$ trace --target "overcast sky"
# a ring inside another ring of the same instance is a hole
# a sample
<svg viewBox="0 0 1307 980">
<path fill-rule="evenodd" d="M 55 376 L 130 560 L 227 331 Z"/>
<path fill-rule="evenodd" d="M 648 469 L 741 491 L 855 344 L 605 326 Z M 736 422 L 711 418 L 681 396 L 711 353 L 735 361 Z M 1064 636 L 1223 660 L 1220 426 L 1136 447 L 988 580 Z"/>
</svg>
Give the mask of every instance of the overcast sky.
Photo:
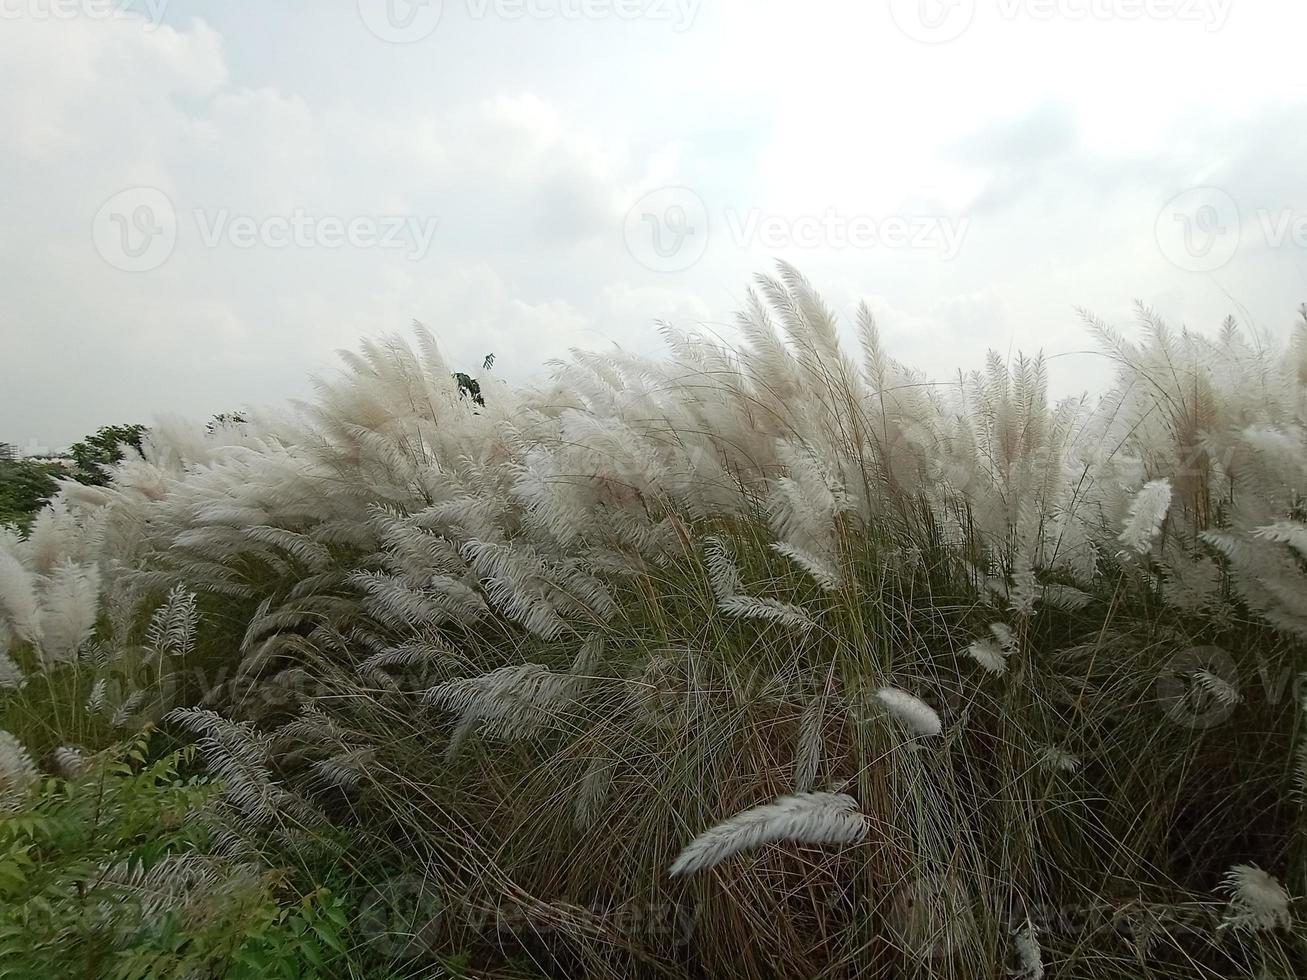
<svg viewBox="0 0 1307 980">
<path fill-rule="evenodd" d="M 307 395 L 309 374 L 333 369 L 333 350 L 420 319 L 436 332 L 454 368 L 473 371 L 494 351 L 497 374 L 524 381 L 572 347 L 658 350 L 657 321 L 730 335 L 749 277 L 782 257 L 797 264 L 845 317 L 866 298 L 896 355 L 940 378 L 980 364 L 985 348 L 1047 352 L 1059 394 L 1100 386 L 1107 373 L 1076 318 L 1080 306 L 1127 327 L 1137 299 L 1179 324 L 1214 331 L 1226 314 L 1283 335 L 1307 295 L 1307 93 L 1301 81 L 1307 5 L 1277 0 L 439 0 L 264 0 L 256 4 L 107 0 L 0 0 L 0 441 L 59 448 L 98 426 L 176 414 L 195 417 Z"/>
</svg>

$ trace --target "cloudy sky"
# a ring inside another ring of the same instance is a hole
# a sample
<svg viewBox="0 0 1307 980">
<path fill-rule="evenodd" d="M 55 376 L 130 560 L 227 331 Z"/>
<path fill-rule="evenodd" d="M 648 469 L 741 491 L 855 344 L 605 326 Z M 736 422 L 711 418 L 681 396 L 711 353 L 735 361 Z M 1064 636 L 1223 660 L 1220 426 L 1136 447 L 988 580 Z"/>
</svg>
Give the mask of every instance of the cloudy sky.
<svg viewBox="0 0 1307 980">
<path fill-rule="evenodd" d="M 1128 328 L 1137 299 L 1178 323 L 1213 331 L 1225 316 L 1284 334 L 1307 295 L 1307 94 L 1300 82 L 1307 7 L 1278 0 L 502 0 L 265 0 L 257 4 L 154 0 L 0 0 L 0 441 L 59 448 L 101 424 L 213 413 L 308 394 L 308 375 L 332 369 L 333 350 L 420 319 L 436 332 L 453 366 L 474 371 L 494 351 L 497 374 L 524 381 L 572 347 L 658 350 L 657 321 L 730 335 L 749 277 L 783 257 L 799 266 L 844 316 L 866 298 L 897 356 L 943 378 L 979 363 L 986 348 L 1047 352 L 1059 393 L 1097 387 L 1106 374 L 1076 318 L 1083 307 Z"/>
</svg>

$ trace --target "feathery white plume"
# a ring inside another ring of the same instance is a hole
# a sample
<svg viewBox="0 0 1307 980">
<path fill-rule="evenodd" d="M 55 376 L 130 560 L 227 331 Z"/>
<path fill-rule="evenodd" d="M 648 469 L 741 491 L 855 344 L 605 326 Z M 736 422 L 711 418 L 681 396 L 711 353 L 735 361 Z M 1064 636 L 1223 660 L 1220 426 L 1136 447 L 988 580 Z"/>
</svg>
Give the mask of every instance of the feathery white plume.
<svg viewBox="0 0 1307 980">
<path fill-rule="evenodd" d="M 1018 965 L 1008 971 L 1010 975 L 1021 980 L 1042 980 L 1045 972 L 1042 957 L 1042 950 L 1038 940 L 1037 929 L 1028 919 L 1027 922 L 1014 933 L 1013 942 Z"/>
<path fill-rule="evenodd" d="M 824 752 L 824 744 L 822 732 L 824 705 L 821 697 L 809 697 L 806 702 L 800 717 L 795 768 L 795 789 L 800 792 L 810 791 L 817 780 Z"/>
<path fill-rule="evenodd" d="M 85 769 L 87 762 L 84 752 L 79 748 L 72 746 L 63 746 L 56 749 L 54 753 L 55 762 L 61 774 L 66 778 L 72 778 L 81 774 Z"/>
<path fill-rule="evenodd" d="M 103 711 L 106 703 L 107 687 L 107 679 L 101 678 L 94 682 L 85 705 L 86 711 L 91 714 L 98 714 Z"/>
<path fill-rule="evenodd" d="M 1255 865 L 1241 864 L 1232 867 L 1222 879 L 1221 887 L 1230 897 L 1230 907 L 1223 922 L 1223 927 L 1249 931 L 1273 929 L 1290 925 L 1289 895 L 1275 878 Z"/>
<path fill-rule="evenodd" d="M 792 795 L 742 812 L 700 834 L 683 849 L 669 869 L 672 875 L 692 873 L 713 867 L 734 855 L 769 842 L 784 841 L 813 844 L 842 844 L 863 840 L 868 832 L 868 826 L 854 799 L 844 794 L 818 792 Z"/>
<path fill-rule="evenodd" d="M 43 662 L 47 664 L 63 664 L 76 659 L 78 650 L 94 630 L 98 612 L 100 578 L 98 569 L 92 565 L 81 566 L 68 563 L 58 568 L 43 592 L 41 603 L 42 640 L 41 649 Z"/>
<path fill-rule="evenodd" d="M 15 632 L 23 639 L 35 642 L 41 639 L 41 619 L 36 594 L 36 584 L 34 576 L 20 563 L 17 557 L 0 547 L 0 617 L 7 617 Z"/>
<path fill-rule="evenodd" d="M 26 679 L 18 665 L 5 653 L 0 649 L 0 690 L 13 689 L 22 689 L 26 684 Z"/>
<path fill-rule="evenodd" d="M 38 771 L 27 750 L 17 738 L 8 731 L 0 730 L 0 812 L 14 808 L 20 803 L 28 788 L 38 777 Z"/>
<path fill-rule="evenodd" d="M 771 545 L 772 550 L 788 558 L 803 569 L 825 590 L 833 591 L 841 587 L 842 581 L 839 571 L 826 559 L 788 543 L 776 542 Z"/>
<path fill-rule="evenodd" d="M 1307 525 L 1300 522 L 1278 522 L 1273 524 L 1256 528 L 1252 532 L 1253 537 L 1278 543 L 1286 544 L 1293 548 L 1300 556 L 1307 558 Z"/>
<path fill-rule="evenodd" d="M 740 595 L 736 595 L 719 601 L 718 606 L 725 613 L 734 617 L 767 621 L 804 633 L 812 629 L 816 624 L 804 609 L 796 605 L 765 597 L 761 598 Z"/>
<path fill-rule="evenodd" d="M 1005 655 L 1013 653 L 1016 648 L 1016 639 L 1010 628 L 1006 624 L 999 622 L 990 623 L 989 629 Z"/>
<path fill-rule="evenodd" d="M 1205 669 L 1198 669 L 1193 672 L 1192 678 L 1195 684 L 1220 704 L 1227 707 L 1234 705 L 1242 701 L 1242 696 L 1232 684 L 1212 672 Z"/>
<path fill-rule="evenodd" d="M 424 703 L 435 705 L 457 713 L 458 723 L 448 751 L 456 752 L 462 740 L 473 731 L 481 729 L 491 736 L 508 739 L 527 737 L 545 727 L 558 716 L 561 707 L 574 698 L 582 680 L 569 673 L 556 673 L 539 664 L 505 666 L 480 676 L 449 681 L 429 689 L 423 696 Z"/>
<path fill-rule="evenodd" d="M 154 613 L 147 628 L 146 643 L 149 648 L 160 654 L 164 653 L 177 657 L 186 657 L 193 651 L 198 621 L 197 595 L 179 584 L 170 590 L 163 603 Z"/>
<path fill-rule="evenodd" d="M 117 706 L 111 717 L 110 722 L 114 728 L 122 729 L 127 728 L 137 722 L 137 715 L 148 696 L 147 690 L 142 688 L 131 692 L 124 701 Z"/>
<path fill-rule="evenodd" d="M 1158 534 L 1170 508 L 1172 492 L 1169 480 L 1162 479 L 1146 483 L 1134 497 L 1129 508 L 1129 514 L 1118 540 L 1126 547 L 1140 554 L 1148 552 L 1154 539 Z"/>
<path fill-rule="evenodd" d="M 968 654 L 985 670 L 991 674 L 1000 675 L 1006 672 L 1007 665 L 1006 661 L 1008 654 L 994 642 L 989 640 L 979 640 L 970 644 L 967 649 Z"/>
<path fill-rule="evenodd" d="M 714 593 L 719 601 L 724 601 L 740 594 L 743 590 L 740 573 L 730 555 L 726 545 L 720 536 L 710 535 L 704 539 L 704 547 L 705 563 Z"/>
<path fill-rule="evenodd" d="M 1039 765 L 1047 771 L 1058 771 L 1070 774 L 1077 772 L 1081 765 L 1079 757 L 1056 746 L 1046 745 L 1041 747 L 1038 757 Z"/>
<path fill-rule="evenodd" d="M 882 687 L 876 692 L 876 697 L 889 712 L 910 730 L 920 735 L 939 735 L 942 731 L 942 723 L 937 713 L 922 700 L 900 689 L 892 687 Z"/>
<path fill-rule="evenodd" d="M 1300 733 L 1295 753 L 1295 768 L 1293 792 L 1293 797 L 1302 804 L 1307 805 L 1307 737 Z M 1299 674 L 1297 678 L 1299 691 L 1307 691 L 1307 674 Z M 1307 694 L 1304 695 L 1298 706 L 1304 717 L 1307 715 Z M 1307 722 L 1307 717 L 1302 718 Z"/>
<path fill-rule="evenodd" d="M 588 829 L 596 823 L 599 815 L 603 810 L 611 790 L 613 778 L 618 762 L 605 747 L 600 746 L 589 761 L 577 789 L 577 795 L 574 807 L 574 825 L 579 829 Z"/>
</svg>

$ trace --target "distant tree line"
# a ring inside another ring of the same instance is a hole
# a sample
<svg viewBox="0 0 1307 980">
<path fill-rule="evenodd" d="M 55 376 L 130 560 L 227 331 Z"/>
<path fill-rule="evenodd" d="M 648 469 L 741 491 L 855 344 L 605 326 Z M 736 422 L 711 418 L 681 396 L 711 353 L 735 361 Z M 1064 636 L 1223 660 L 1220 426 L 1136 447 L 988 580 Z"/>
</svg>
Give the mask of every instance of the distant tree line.
<svg viewBox="0 0 1307 980">
<path fill-rule="evenodd" d="M 123 460 L 125 446 L 139 452 L 148 429 L 144 424 L 104 425 L 69 448 L 66 456 L 73 464 L 68 466 L 65 459 L 39 458 L 20 458 L 15 446 L 0 441 L 0 525 L 15 525 L 25 530 L 35 515 L 56 491 L 58 479 L 71 479 L 87 485 L 102 486 L 110 481 L 107 468 Z M 485 406 L 479 380 L 459 371 L 454 376 L 461 397 L 469 397 L 477 406 Z M 249 420 L 245 412 L 233 411 L 216 414 L 206 426 L 208 432 L 244 424 Z M 487 372 L 493 369 L 495 356 L 492 352 L 483 359 L 482 369 Z"/>
<path fill-rule="evenodd" d="M 25 530 L 34 516 L 56 491 L 58 479 L 70 479 L 89 485 L 103 486 L 108 482 L 107 467 L 122 460 L 124 445 L 139 451 L 147 428 L 140 424 L 102 426 L 71 447 L 66 457 L 72 461 L 71 467 L 61 459 L 41 458 L 18 458 L 17 451 L 10 444 L 0 443 L 0 525 L 13 524 Z"/>
</svg>

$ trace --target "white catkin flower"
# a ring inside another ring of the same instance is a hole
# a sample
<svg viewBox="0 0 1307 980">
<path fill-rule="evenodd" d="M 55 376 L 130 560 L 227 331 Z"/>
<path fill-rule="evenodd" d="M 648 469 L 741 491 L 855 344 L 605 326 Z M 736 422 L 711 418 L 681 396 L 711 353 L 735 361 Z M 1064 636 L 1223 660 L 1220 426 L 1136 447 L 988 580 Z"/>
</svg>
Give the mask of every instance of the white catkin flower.
<svg viewBox="0 0 1307 980">
<path fill-rule="evenodd" d="M 1234 865 L 1222 879 L 1221 887 L 1230 897 L 1230 907 L 1221 927 L 1247 931 L 1265 930 L 1290 926 L 1289 895 L 1279 882 L 1257 865 Z"/>
<path fill-rule="evenodd" d="M 1296 759 L 1294 789 L 1294 796 L 1300 802 L 1307 802 L 1307 737 L 1300 736 L 1296 752 Z M 1298 690 L 1307 692 L 1307 674 L 1299 674 L 1297 679 L 1299 684 Z M 1307 696 L 1300 702 L 1300 709 L 1307 721 Z"/>
<path fill-rule="evenodd" d="M 131 693 L 115 710 L 111 718 L 111 724 L 114 728 L 123 729 L 128 727 L 135 723 L 135 718 L 147 696 L 147 691 L 142 688 Z"/>
<path fill-rule="evenodd" d="M 1252 533 L 1253 537 L 1289 545 L 1303 557 L 1307 557 L 1307 526 L 1299 522 L 1278 522 L 1274 524 L 1256 528 Z"/>
<path fill-rule="evenodd" d="M 13 809 L 20 803 L 28 788 L 38 777 L 39 773 L 29 753 L 19 740 L 9 732 L 0 730 L 0 812 Z"/>
<path fill-rule="evenodd" d="M 966 652 L 986 671 L 995 675 L 1000 675 L 1006 672 L 1007 666 L 1007 653 L 994 642 L 987 640 L 979 640 L 969 645 Z"/>
<path fill-rule="evenodd" d="M 426 691 L 423 696 L 424 703 L 435 705 L 455 713 L 459 719 L 448 749 L 452 757 L 466 736 L 479 729 L 492 737 L 511 739 L 530 737 L 555 722 L 565 708 L 574 701 L 585 680 L 568 673 L 554 673 L 538 663 L 501 667 L 484 675 L 445 682 Z"/>
<path fill-rule="evenodd" d="M 224 784 L 224 801 L 250 826 L 268 827 L 288 818 L 314 820 L 312 810 L 302 798 L 288 792 L 273 779 L 269 766 L 270 739 L 264 734 L 257 732 L 251 722 L 233 722 L 211 710 L 199 708 L 179 708 L 167 713 L 165 721 L 183 726 L 199 736 L 198 746 L 210 775 Z"/>
<path fill-rule="evenodd" d="M 102 677 L 94 682 L 85 705 L 86 711 L 91 714 L 99 714 L 104 710 L 107 692 L 107 681 Z"/>
<path fill-rule="evenodd" d="M 1055 746 L 1047 745 L 1041 748 L 1038 757 L 1039 765 L 1047 771 L 1058 771 L 1070 774 L 1078 771 L 1081 765 L 1081 760 L 1075 755 Z"/>
<path fill-rule="evenodd" d="M 1013 583 L 1008 595 L 1009 605 L 1013 612 L 1025 616 L 1032 615 L 1042 592 L 1028 557 L 1024 555 L 1017 555 L 1012 573 Z"/>
<path fill-rule="evenodd" d="M 73 746 L 64 746 L 56 749 L 54 755 L 55 762 L 61 774 L 68 779 L 78 776 L 85 770 L 86 760 L 84 753 L 80 748 Z"/>
<path fill-rule="evenodd" d="M 0 619 L 7 618 L 17 635 L 23 639 L 36 642 L 41 639 L 41 616 L 36 596 L 36 579 L 18 559 L 4 548 L 0 548 Z"/>
<path fill-rule="evenodd" d="M 1125 547 L 1141 554 L 1147 553 L 1154 539 L 1159 532 L 1169 510 L 1173 492 L 1168 480 L 1163 479 L 1146 483 L 1132 500 L 1125 526 L 1118 539 Z"/>
<path fill-rule="evenodd" d="M 1192 678 L 1196 686 L 1223 706 L 1230 707 L 1242 701 L 1242 696 L 1234 686 L 1224 679 L 1205 669 L 1199 669 L 1193 673 Z"/>
<path fill-rule="evenodd" d="M 989 629 L 1006 657 L 1016 650 L 1016 639 L 1010 628 L 1005 624 L 1000 622 L 990 623 Z"/>
<path fill-rule="evenodd" d="M 806 792 L 811 790 L 816 782 L 824 753 L 822 726 L 824 704 L 820 696 L 807 699 L 800 717 L 796 752 L 795 775 L 795 787 L 797 792 Z"/>
<path fill-rule="evenodd" d="M 819 556 L 788 544 L 776 542 L 771 545 L 772 550 L 788 558 L 808 573 L 821 588 L 830 591 L 838 589 L 842 583 L 841 577 L 838 571 L 830 562 Z"/>
<path fill-rule="evenodd" d="M 360 747 L 347 750 L 312 764 L 310 768 L 326 785 L 350 792 L 355 792 L 365 785 L 368 772 L 375 764 L 375 749 Z"/>
<path fill-rule="evenodd" d="M 613 779 L 617 766 L 617 761 L 605 748 L 600 747 L 589 761 L 577 788 L 577 794 L 574 807 L 574 825 L 579 829 L 588 829 L 595 825 L 611 792 Z"/>
<path fill-rule="evenodd" d="M 813 844 L 844 844 L 863 840 L 868 832 L 868 825 L 855 800 L 845 794 L 827 793 L 804 793 L 780 798 L 774 802 L 744 811 L 700 834 L 683 849 L 671 866 L 672 875 L 689 874 L 713 867 L 736 854 L 770 842 L 785 841 Z"/>
<path fill-rule="evenodd" d="M 1021 980 L 1042 980 L 1045 973 L 1042 957 L 1042 950 L 1038 941 L 1037 930 L 1029 920 L 1014 933 L 1013 941 L 1017 962 L 1016 966 L 1008 971 L 1010 975 Z"/>
<path fill-rule="evenodd" d="M 815 624 L 805 610 L 796 605 L 769 598 L 759 598 L 736 595 L 719 601 L 718 606 L 724 613 L 734 617 L 769 621 L 802 633 L 809 631 Z"/>
<path fill-rule="evenodd" d="M 62 664 L 74 661 L 80 648 L 90 638 L 95 626 L 99 605 L 100 574 L 95 566 L 80 566 L 69 563 L 62 566 L 55 572 L 44 592 L 41 604 L 42 639 L 41 646 L 42 661 L 47 664 Z"/>
<path fill-rule="evenodd" d="M 733 561 L 725 543 L 719 536 L 713 535 L 704 538 L 704 547 L 705 563 L 713 591 L 718 600 L 726 600 L 741 593 L 743 589 L 740 573 Z"/>
<path fill-rule="evenodd" d="M 26 679 L 18 665 L 5 653 L 0 652 L 0 690 L 13 689 L 22 689 L 26 684 Z"/>
<path fill-rule="evenodd" d="M 922 700 L 906 692 L 894 687 L 883 687 L 877 691 L 876 697 L 888 711 L 906 727 L 915 733 L 923 735 L 939 735 L 942 731 L 942 723 L 937 713 Z"/>
<path fill-rule="evenodd" d="M 186 657 L 193 651 L 198 621 L 197 595 L 178 584 L 167 595 L 164 602 L 153 614 L 146 633 L 146 645 L 157 653 L 166 653 L 176 657 Z"/>
</svg>

